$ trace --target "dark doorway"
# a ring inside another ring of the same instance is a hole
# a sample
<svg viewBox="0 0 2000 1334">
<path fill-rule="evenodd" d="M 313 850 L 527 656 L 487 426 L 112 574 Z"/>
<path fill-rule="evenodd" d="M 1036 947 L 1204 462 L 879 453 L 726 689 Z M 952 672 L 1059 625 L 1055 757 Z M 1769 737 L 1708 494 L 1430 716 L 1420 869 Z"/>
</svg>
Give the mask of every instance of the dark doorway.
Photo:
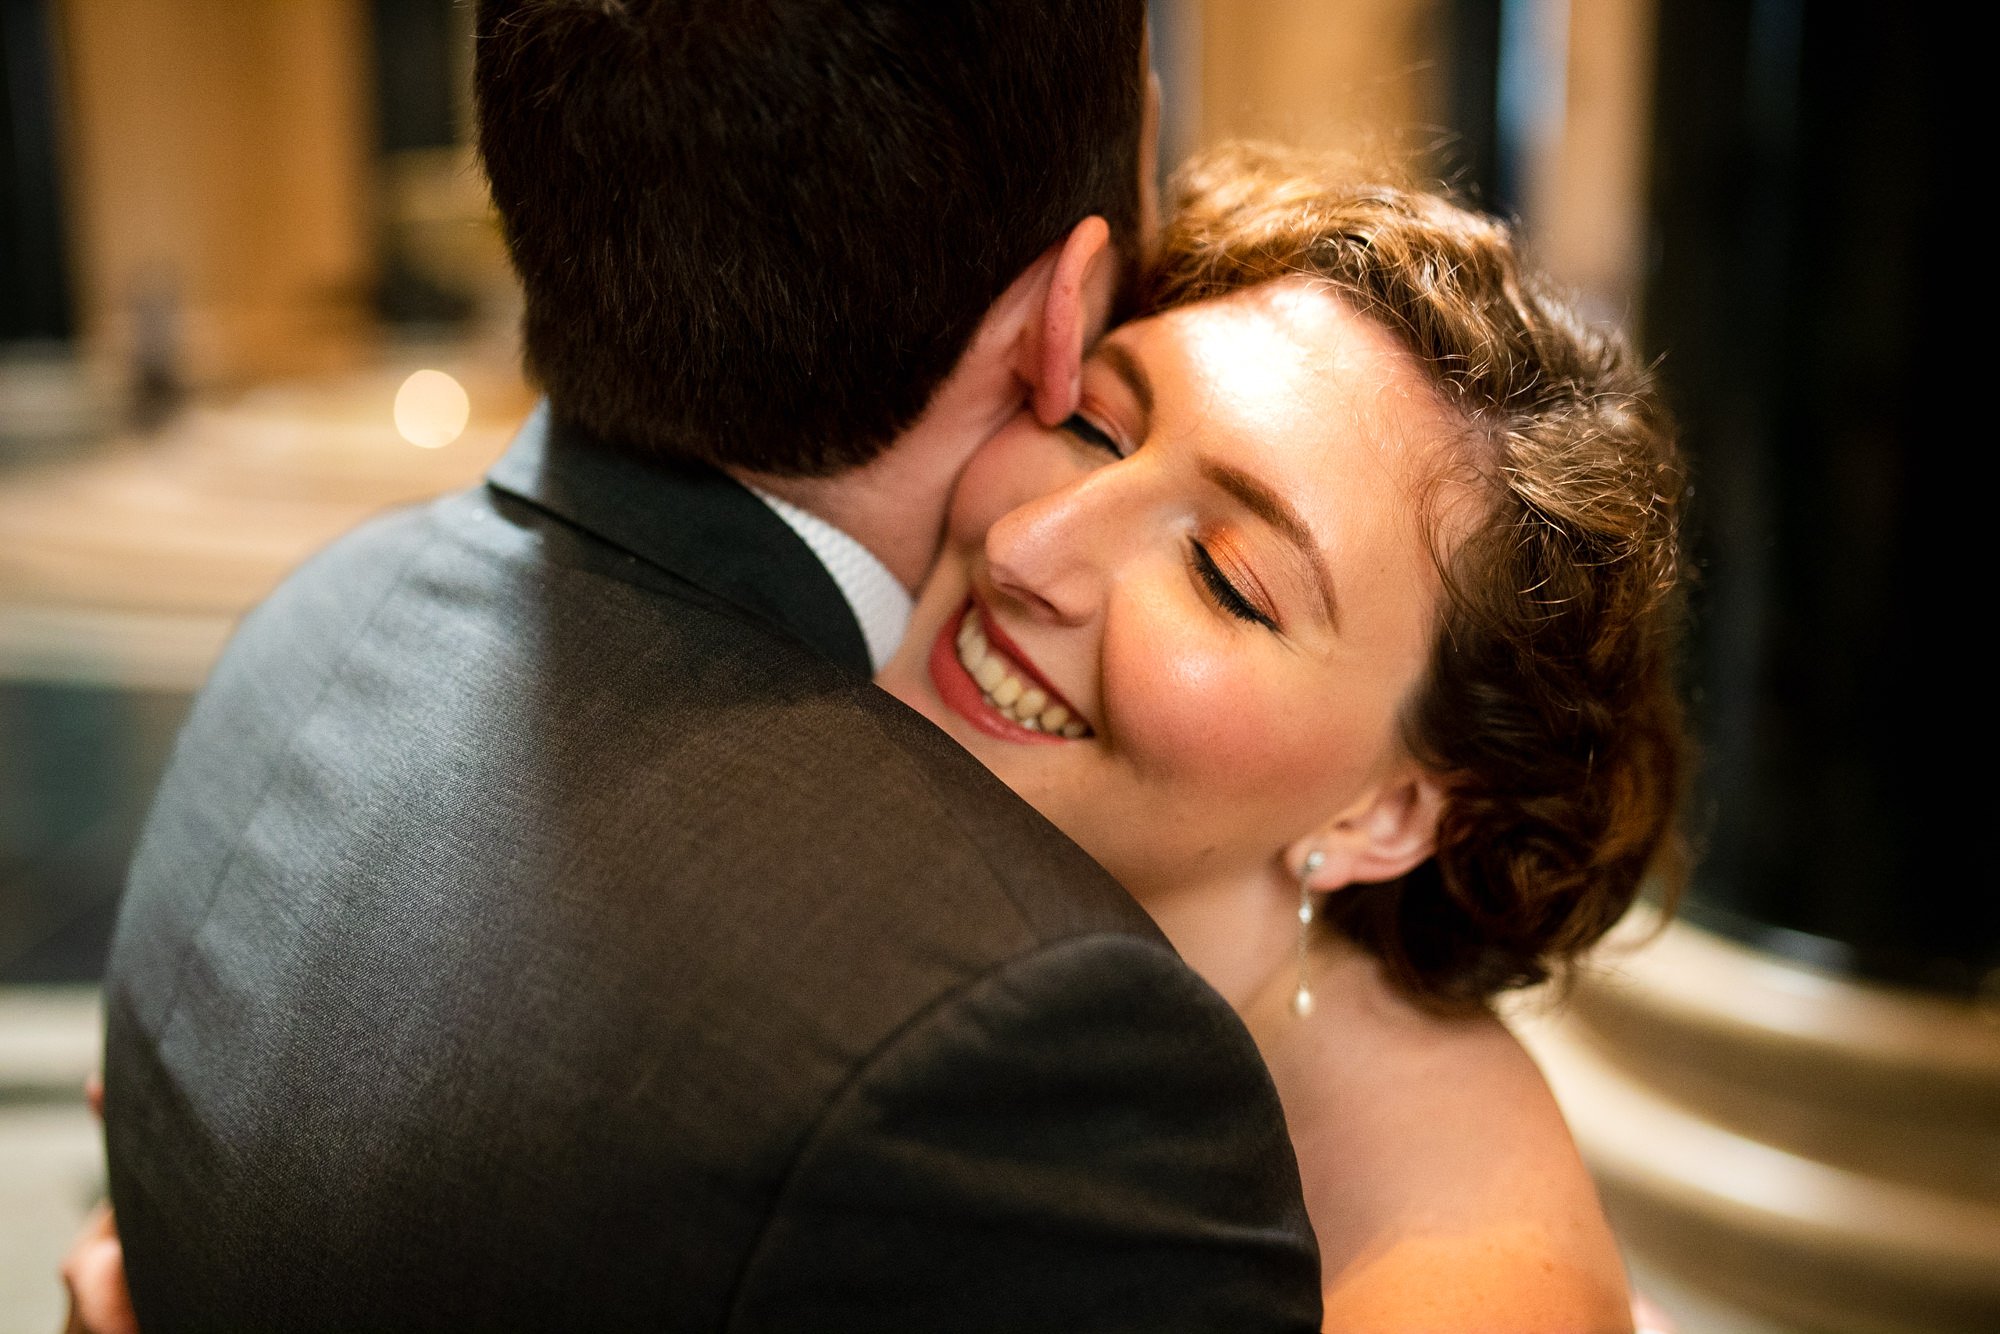
<svg viewBox="0 0 2000 1334">
<path fill-rule="evenodd" d="M 0 0 L 0 342 L 70 339 L 74 326 L 58 165 L 57 71 L 48 4 L 43 0 Z"/>
<path fill-rule="evenodd" d="M 1965 453 L 1934 429 L 1953 363 L 1941 303 L 1970 284 L 1943 230 L 1944 80 L 1919 7 L 1810 6 L 1799 0 L 1698 0 L 1660 6 L 1647 345 L 1658 353 L 1694 459 L 1702 573 L 1692 675 L 1706 754 L 1695 829 L 1707 846 L 1688 909 L 1692 917 L 1761 946 L 1862 975 L 1967 994 L 2000 975 L 2000 928 L 1981 849 L 1967 847 L 1966 789 L 1985 786 L 1977 756 L 1953 759 L 1973 725 L 1957 721 L 1955 640 L 1977 617 L 1942 596 L 1961 570 L 1944 551 L 1966 527 L 1933 487 Z"/>
</svg>

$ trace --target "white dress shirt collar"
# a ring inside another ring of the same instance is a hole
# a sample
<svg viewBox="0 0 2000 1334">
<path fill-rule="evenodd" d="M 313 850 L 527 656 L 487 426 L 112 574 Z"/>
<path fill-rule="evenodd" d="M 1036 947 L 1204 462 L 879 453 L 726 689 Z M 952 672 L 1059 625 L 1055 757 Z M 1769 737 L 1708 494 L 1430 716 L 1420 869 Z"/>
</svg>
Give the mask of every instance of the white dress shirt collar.
<svg viewBox="0 0 2000 1334">
<path fill-rule="evenodd" d="M 821 518 L 752 486 L 751 490 L 798 534 L 836 583 L 859 624 L 875 671 L 880 671 L 898 647 L 908 629 L 914 602 L 909 592 L 874 554 L 850 535 Z"/>
</svg>

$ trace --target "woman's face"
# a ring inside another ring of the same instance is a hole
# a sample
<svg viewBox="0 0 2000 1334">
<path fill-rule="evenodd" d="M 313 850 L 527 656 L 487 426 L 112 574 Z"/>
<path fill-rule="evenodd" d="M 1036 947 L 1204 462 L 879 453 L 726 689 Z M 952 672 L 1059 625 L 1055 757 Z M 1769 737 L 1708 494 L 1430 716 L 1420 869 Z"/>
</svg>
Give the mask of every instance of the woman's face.
<svg viewBox="0 0 2000 1334">
<path fill-rule="evenodd" d="M 940 563 L 921 596 L 908 640 L 881 677 L 884 686 L 936 722 L 1142 898 L 1218 877 L 1268 872 L 1283 851 L 1412 768 L 1399 742 L 1398 713 L 1425 669 L 1439 595 L 1418 498 L 1461 425 L 1392 336 L 1319 287 L 1289 279 L 1129 324 L 1111 333 L 1084 365 L 1080 414 L 1055 431 L 1023 412 L 972 459 L 955 494 Z"/>
</svg>

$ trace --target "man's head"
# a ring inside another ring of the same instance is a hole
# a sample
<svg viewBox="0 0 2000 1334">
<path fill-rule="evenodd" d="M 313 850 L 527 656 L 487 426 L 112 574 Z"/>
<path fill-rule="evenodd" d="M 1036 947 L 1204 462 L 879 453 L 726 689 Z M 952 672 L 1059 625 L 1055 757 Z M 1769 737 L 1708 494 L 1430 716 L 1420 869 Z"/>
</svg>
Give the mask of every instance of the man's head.
<svg viewBox="0 0 2000 1334">
<path fill-rule="evenodd" d="M 1109 219 L 1115 240 L 1129 243 L 1137 226 L 1144 12 L 1137 0 L 481 0 L 475 70 L 481 149 L 527 300 L 525 335 L 528 363 L 558 412 L 610 439 L 654 452 L 775 474 L 828 475 L 868 461 L 918 416 L 995 301 L 1018 275 L 1090 213 Z"/>
</svg>

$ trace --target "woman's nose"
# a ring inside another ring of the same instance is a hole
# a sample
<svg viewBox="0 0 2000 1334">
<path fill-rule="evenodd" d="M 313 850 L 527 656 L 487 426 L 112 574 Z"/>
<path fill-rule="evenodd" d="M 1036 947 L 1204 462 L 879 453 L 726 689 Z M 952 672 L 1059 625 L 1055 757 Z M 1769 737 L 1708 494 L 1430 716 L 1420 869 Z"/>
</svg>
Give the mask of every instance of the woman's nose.
<svg viewBox="0 0 2000 1334">
<path fill-rule="evenodd" d="M 1056 624 L 1082 624 L 1097 612 L 1115 568 L 1111 559 L 1117 480 L 1114 467 L 1091 471 L 1061 487 L 1022 504 L 1000 517 L 988 530 L 984 547 L 989 577 L 996 590 L 1018 603 L 1029 615 Z"/>
</svg>

